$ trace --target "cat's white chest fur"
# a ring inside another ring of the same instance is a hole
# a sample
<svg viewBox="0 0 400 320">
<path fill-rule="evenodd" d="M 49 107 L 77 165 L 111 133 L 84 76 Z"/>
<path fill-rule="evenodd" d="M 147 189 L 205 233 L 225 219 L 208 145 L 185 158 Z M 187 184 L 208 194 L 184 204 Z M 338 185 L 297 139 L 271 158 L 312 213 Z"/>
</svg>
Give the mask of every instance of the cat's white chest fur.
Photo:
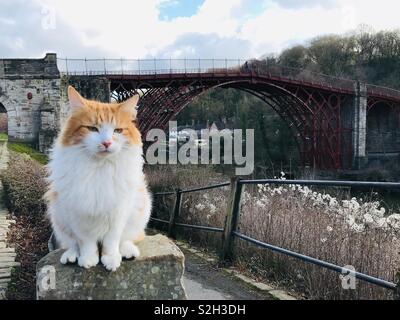
<svg viewBox="0 0 400 320">
<path fill-rule="evenodd" d="M 75 211 L 77 215 L 84 216 L 103 216 L 108 217 L 121 207 L 132 205 L 135 201 L 135 194 L 134 189 L 143 184 L 143 177 L 142 168 L 143 162 L 140 148 L 133 147 L 114 156 L 106 159 L 92 158 L 85 153 L 78 147 L 57 147 L 53 150 L 52 159 L 49 165 L 51 174 L 50 179 L 53 185 L 53 190 L 57 192 L 59 202 L 63 202 L 63 206 L 71 210 Z"/>
<path fill-rule="evenodd" d="M 110 229 L 114 223 L 124 223 L 136 213 L 142 202 L 137 189 L 145 184 L 142 170 L 143 162 L 140 147 L 132 147 L 121 152 L 117 155 L 106 159 L 92 158 L 85 153 L 78 147 L 56 147 L 51 154 L 52 161 L 49 163 L 50 175 L 49 179 L 52 184 L 52 189 L 58 194 L 54 204 L 54 213 L 57 215 L 54 220 L 58 221 L 62 224 L 66 224 L 73 229 L 79 228 L 81 233 L 90 235 L 100 240 Z"/>
</svg>

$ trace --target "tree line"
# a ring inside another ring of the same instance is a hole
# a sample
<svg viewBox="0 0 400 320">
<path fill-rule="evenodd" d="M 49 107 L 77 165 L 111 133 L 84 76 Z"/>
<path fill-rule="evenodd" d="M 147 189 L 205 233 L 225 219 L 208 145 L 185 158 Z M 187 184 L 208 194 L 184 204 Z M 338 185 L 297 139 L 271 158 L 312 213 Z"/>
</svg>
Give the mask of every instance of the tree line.
<svg viewBox="0 0 400 320">
<path fill-rule="evenodd" d="M 374 32 L 367 26 L 360 26 L 357 30 L 345 35 L 328 35 L 315 38 L 305 45 L 297 45 L 283 51 L 280 55 L 276 56 L 271 55 L 264 58 L 268 64 L 276 64 L 282 66 L 304 69 L 315 72 L 362 81 L 369 83 L 400 89 L 400 30 L 395 30 Z"/>
</svg>

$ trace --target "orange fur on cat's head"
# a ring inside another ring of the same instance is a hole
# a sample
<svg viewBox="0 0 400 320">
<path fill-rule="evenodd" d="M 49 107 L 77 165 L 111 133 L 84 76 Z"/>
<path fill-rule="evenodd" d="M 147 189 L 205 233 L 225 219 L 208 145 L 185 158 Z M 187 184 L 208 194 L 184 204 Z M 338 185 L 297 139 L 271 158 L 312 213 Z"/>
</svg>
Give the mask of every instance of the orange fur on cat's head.
<svg viewBox="0 0 400 320">
<path fill-rule="evenodd" d="M 84 138 L 92 132 L 106 123 L 114 126 L 118 133 L 112 135 L 112 142 L 118 142 L 122 134 L 130 145 L 141 145 L 141 135 L 134 122 L 136 118 L 136 106 L 139 99 L 138 94 L 121 103 L 103 103 L 84 99 L 72 86 L 68 86 L 68 96 L 71 108 L 71 113 L 69 118 L 68 118 L 61 134 L 60 141 L 62 145 L 67 146 L 77 145 L 82 142 Z"/>
</svg>

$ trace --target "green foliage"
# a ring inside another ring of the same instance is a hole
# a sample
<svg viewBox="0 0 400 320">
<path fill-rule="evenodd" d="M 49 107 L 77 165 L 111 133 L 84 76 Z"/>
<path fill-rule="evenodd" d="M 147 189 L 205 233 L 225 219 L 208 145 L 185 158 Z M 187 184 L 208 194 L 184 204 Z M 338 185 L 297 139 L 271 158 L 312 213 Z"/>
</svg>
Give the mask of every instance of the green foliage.
<svg viewBox="0 0 400 320">
<path fill-rule="evenodd" d="M 283 51 L 279 58 L 279 63 L 288 67 L 297 68 L 302 68 L 307 65 L 311 62 L 309 57 L 307 53 L 308 53 L 308 49 L 301 45 L 297 45 L 299 46 L 292 47 L 291 49 Z M 273 61 L 269 61 L 269 63 L 273 63 Z"/>
<path fill-rule="evenodd" d="M 29 216 L 42 219 L 45 215 L 46 207 L 43 196 L 46 191 L 46 182 L 44 179 L 46 176 L 46 172 L 45 168 L 25 154 L 21 154 L 10 152 L 10 158 L 8 168 L 2 173 L 1 178 L 3 182 L 5 202 L 8 209 L 17 216 Z"/>
<path fill-rule="evenodd" d="M 8 145 L 9 150 L 19 153 L 29 155 L 31 158 L 44 165 L 48 163 L 48 157 L 42 153 L 41 153 L 32 147 L 28 144 L 24 143 L 20 143 L 10 142 Z"/>
<path fill-rule="evenodd" d="M 1 141 L 8 140 L 8 135 L 5 133 L 0 133 L 0 139 Z"/>
</svg>

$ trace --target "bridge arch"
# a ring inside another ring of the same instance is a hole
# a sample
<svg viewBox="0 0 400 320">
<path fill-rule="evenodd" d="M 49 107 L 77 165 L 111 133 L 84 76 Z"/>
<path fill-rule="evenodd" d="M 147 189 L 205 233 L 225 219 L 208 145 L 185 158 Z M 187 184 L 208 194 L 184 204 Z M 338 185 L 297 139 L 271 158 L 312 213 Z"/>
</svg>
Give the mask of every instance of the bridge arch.
<svg viewBox="0 0 400 320">
<path fill-rule="evenodd" d="M 155 127 L 165 129 L 169 121 L 176 118 L 179 113 L 185 108 L 195 99 L 200 97 L 207 92 L 213 89 L 220 88 L 233 88 L 250 94 L 258 98 L 268 106 L 274 110 L 286 124 L 288 128 L 291 132 L 297 144 L 300 157 L 305 163 L 310 164 L 312 160 L 305 157 L 309 154 L 313 145 L 312 140 L 313 136 L 307 136 L 309 121 L 311 119 L 312 111 L 304 102 L 289 91 L 283 88 L 268 82 L 260 82 L 255 85 L 248 81 L 237 80 L 218 84 L 210 87 L 196 88 L 186 92 L 179 99 L 174 113 L 170 113 L 163 117 L 154 117 L 158 120 L 150 124 L 148 128 Z M 147 131 L 145 127 L 144 129 L 145 133 Z M 263 90 L 259 89 L 263 86 Z M 304 110 L 308 110 L 303 114 Z"/>
<path fill-rule="evenodd" d="M 0 134 L 7 134 L 8 136 L 8 117 L 7 110 L 1 102 L 0 103 Z"/>
<path fill-rule="evenodd" d="M 232 88 L 241 90 L 259 98 L 268 106 L 275 110 L 280 117 L 284 120 L 292 132 L 298 146 L 302 165 L 316 168 L 337 169 L 351 166 L 351 130 L 347 130 L 342 127 L 341 118 L 342 109 L 345 103 L 352 99 L 352 95 L 346 91 L 345 93 L 327 88 L 315 88 L 311 86 L 301 86 L 297 83 L 285 82 L 252 75 L 220 77 L 220 74 L 214 74 L 209 78 L 201 77 L 197 74 L 190 77 L 188 75 L 180 76 L 169 75 L 164 78 L 156 75 L 154 79 L 125 79 L 111 77 L 110 89 L 115 100 L 121 101 L 136 93 L 141 94 L 138 110 L 139 125 L 144 137 L 151 128 L 166 129 L 169 121 L 174 119 L 189 103 L 209 90 L 216 88 Z"/>
<path fill-rule="evenodd" d="M 7 122 L 6 126 L 9 138 L 13 138 L 17 135 L 15 131 L 18 126 L 17 123 L 17 112 L 15 106 L 7 96 L 3 94 L 4 95 L 0 95 L 0 116 L 2 115 L 5 126 L 5 118 Z M 5 130 L 2 131 L 5 132 Z"/>
<path fill-rule="evenodd" d="M 9 132 L 10 126 L 10 122 L 14 121 L 13 120 L 12 117 L 14 108 L 12 108 L 8 98 L 6 95 L 0 95 L 0 133 L 5 133 L 8 135 L 11 133 Z"/>
<path fill-rule="evenodd" d="M 177 75 L 173 74 L 165 75 L 121 77 L 113 76 L 109 78 L 111 91 L 117 101 L 121 101 L 136 93 L 141 94 L 138 110 L 138 120 L 140 128 L 144 136 L 152 128 L 166 129 L 169 121 L 174 119 L 189 103 L 209 90 L 216 88 L 232 88 L 244 91 L 257 97 L 274 110 L 285 122 L 292 132 L 297 143 L 302 165 L 316 168 L 331 169 L 349 168 L 352 164 L 352 145 L 351 128 L 344 127 L 341 120 L 344 105 L 352 105 L 353 96 L 351 91 L 341 91 L 331 87 L 316 88 L 314 84 L 306 84 L 287 81 L 287 79 L 276 78 L 272 79 L 261 75 L 247 73 L 243 74 L 239 72 L 230 75 L 217 73 L 205 76 L 197 74 L 191 74 Z"/>
<path fill-rule="evenodd" d="M 238 79 L 229 81 L 220 81 L 211 84 L 199 80 L 183 83 L 172 80 L 162 86 L 150 87 L 146 89 L 139 103 L 138 116 L 140 128 L 144 135 L 152 128 L 166 129 L 169 121 L 174 119 L 192 101 L 211 89 L 220 88 L 232 88 L 241 90 L 259 98 L 268 106 L 272 108 L 285 122 L 296 140 L 303 166 L 338 168 L 342 165 L 342 155 L 337 150 L 337 145 L 341 143 L 338 120 L 333 113 L 337 110 L 320 110 L 328 103 L 335 103 L 334 108 L 339 108 L 342 100 L 338 94 L 336 97 L 319 95 L 314 96 L 306 92 L 299 93 L 291 88 L 261 79 L 255 82 L 250 79 Z M 129 89 L 128 95 L 143 90 L 143 82 L 139 88 L 138 84 Z M 125 93 L 120 95 L 123 100 L 127 95 Z M 316 117 L 316 112 L 320 113 Z M 321 142 L 322 137 L 325 141 Z"/>
</svg>

